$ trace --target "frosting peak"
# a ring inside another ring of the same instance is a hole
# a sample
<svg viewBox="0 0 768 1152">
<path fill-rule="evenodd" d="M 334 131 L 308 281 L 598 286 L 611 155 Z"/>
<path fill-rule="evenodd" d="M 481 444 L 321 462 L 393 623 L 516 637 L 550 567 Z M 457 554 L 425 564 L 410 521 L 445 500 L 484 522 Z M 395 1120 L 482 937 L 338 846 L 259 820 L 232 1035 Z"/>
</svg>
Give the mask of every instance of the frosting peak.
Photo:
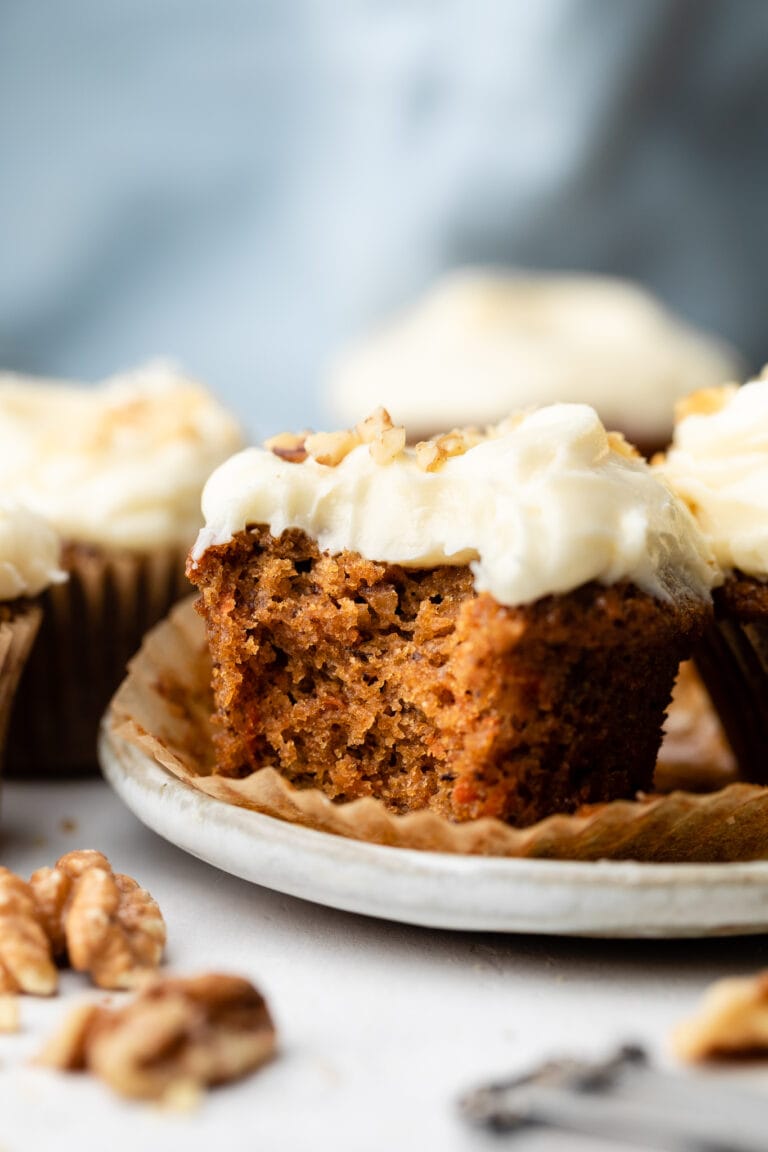
<svg viewBox="0 0 768 1152">
<path fill-rule="evenodd" d="M 750 382 L 739 388 L 733 386 L 703 391 L 688 398 L 681 410 L 672 445 L 659 468 L 670 484 L 691 508 L 722 567 L 726 569 L 738 569 L 746 575 L 762 579 L 768 578 L 768 377 Z"/>
<path fill-rule="evenodd" d="M 333 466 L 311 457 L 286 459 L 272 451 L 251 448 L 233 457 L 212 475 L 203 494 L 204 527 L 192 555 L 197 558 L 210 545 L 222 544 L 249 525 L 267 524 L 274 536 L 296 527 L 316 538 L 321 549 L 334 553 L 349 549 L 372 559 L 413 567 L 471 564 L 478 591 L 489 591 L 500 604 L 515 605 L 571 590 L 593 579 L 610 584 L 627 578 L 652 595 L 666 599 L 678 594 L 705 598 L 717 575 L 712 558 L 686 508 L 629 448 L 606 432 L 594 410 L 584 405 L 556 405 L 510 419 L 483 435 L 468 435 L 463 451 L 446 457 L 435 471 L 419 462 L 417 449 L 402 448 L 378 461 L 372 444 L 357 443 Z"/>
<path fill-rule="evenodd" d="M 0 488 L 47 518 L 65 538 L 119 547 L 147 549 L 166 544 L 187 544 L 200 526 L 199 497 L 207 476 L 220 462 L 243 444 L 236 422 L 202 386 L 159 362 L 110 379 L 94 388 L 30 380 L 11 375 L 0 375 Z"/>
<path fill-rule="evenodd" d="M 11 500 L 2 497 L 0 501 L 0 601 L 8 601 L 23 597 L 34 597 L 51 584 L 63 582 L 67 577 L 60 567 L 60 542 L 58 536 L 46 522 Z"/>
</svg>

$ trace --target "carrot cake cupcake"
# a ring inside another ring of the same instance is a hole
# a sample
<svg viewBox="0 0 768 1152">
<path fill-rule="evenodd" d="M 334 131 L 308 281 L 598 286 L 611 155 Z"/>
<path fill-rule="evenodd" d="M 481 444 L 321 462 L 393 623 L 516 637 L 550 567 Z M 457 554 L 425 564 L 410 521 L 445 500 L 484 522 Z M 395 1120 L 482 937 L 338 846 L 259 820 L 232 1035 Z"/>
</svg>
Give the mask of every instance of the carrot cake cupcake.
<svg viewBox="0 0 768 1152">
<path fill-rule="evenodd" d="M 9 767 L 26 772 L 76 770 L 95 766 L 97 722 L 147 628 L 160 619 L 187 588 L 183 573 L 184 559 L 200 525 L 199 495 L 210 472 L 243 444 L 236 422 L 203 387 L 163 364 L 153 364 L 90 388 L 36 381 L 7 374 L 0 376 L 0 489 L 44 517 L 63 538 L 63 565 L 70 575 L 68 583 L 46 591 L 44 627 L 20 689 L 20 710 L 36 716 L 34 724 L 14 724 L 9 747 Z"/>
<path fill-rule="evenodd" d="M 279 438 L 233 457 L 213 474 L 204 491 L 205 524 L 190 557 L 187 573 L 200 590 L 212 658 L 218 772 L 239 777 L 271 765 L 297 787 L 318 787 L 337 802 L 373 795 L 395 812 L 427 808 L 459 821 L 490 815 L 521 825 L 586 802 L 626 797 L 649 787 L 676 669 L 709 621 L 716 566 L 689 512 L 620 437 L 606 433 L 594 410 L 582 405 L 556 405 L 503 423 L 482 436 L 470 431 L 407 448 L 405 431 L 380 410 L 351 431 Z"/>
<path fill-rule="evenodd" d="M 620 430 L 647 455 L 666 446 L 671 438 L 674 401 L 694 390 L 739 377 L 740 360 L 730 347 L 688 326 L 637 285 L 608 277 L 526 274 L 477 269 L 456 272 L 444 278 L 413 307 L 341 354 L 330 373 L 327 398 L 335 420 L 352 423 L 383 402 L 414 441 L 458 425 L 496 421 L 511 410 L 563 401 L 585 402 L 595 407 L 606 425 Z"/>
<path fill-rule="evenodd" d="M 52 585 L 58 585 L 66 580 L 66 574 L 60 567 L 60 540 L 46 522 L 12 500 L 3 497 L 0 501 L 0 759 L 3 754 L 8 726 L 15 699 L 18 682 L 33 646 L 42 618 L 41 594 Z"/>
<path fill-rule="evenodd" d="M 672 446 L 660 466 L 665 477 L 690 507 L 726 575 L 723 585 L 715 591 L 716 626 L 708 630 L 696 653 L 698 667 L 719 712 L 744 778 L 768 784 L 768 509 L 768 377 L 737 387 L 733 386 L 701 391 L 688 398 L 680 407 Z"/>
</svg>

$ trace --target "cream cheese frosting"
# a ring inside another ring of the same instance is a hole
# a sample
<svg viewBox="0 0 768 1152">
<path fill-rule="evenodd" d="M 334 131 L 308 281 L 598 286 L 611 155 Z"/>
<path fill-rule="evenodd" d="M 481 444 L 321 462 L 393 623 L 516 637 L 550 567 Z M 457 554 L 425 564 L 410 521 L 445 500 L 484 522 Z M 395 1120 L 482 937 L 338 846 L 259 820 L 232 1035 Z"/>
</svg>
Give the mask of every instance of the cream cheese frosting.
<svg viewBox="0 0 768 1152">
<path fill-rule="evenodd" d="M 61 548 L 58 535 L 42 518 L 30 512 L 15 502 L 6 498 L 0 498 L 0 601 L 8 601 L 23 597 L 35 597 L 50 585 L 63 582 L 67 577 L 59 565 Z"/>
<path fill-rule="evenodd" d="M 507 275 L 480 270 L 467 270 L 447 276 L 413 307 L 341 354 L 331 368 L 326 392 L 334 419 L 354 423 L 376 404 L 383 403 L 414 439 L 459 424 L 494 421 L 515 408 L 566 401 L 584 402 L 594 406 L 607 426 L 619 428 L 641 443 L 664 445 L 671 437 L 674 401 L 696 388 L 720 384 L 739 375 L 740 359 L 728 346 L 685 325 L 637 285 L 609 278 L 556 275 Z"/>
<path fill-rule="evenodd" d="M 168 544 L 184 545 L 193 540 L 201 522 L 198 499 L 208 474 L 244 442 L 234 420 L 201 385 L 186 378 L 171 367 L 157 362 L 92 387 L 58 384 L 6 374 L 0 376 L 0 489 L 46 518 L 64 538 L 108 546 L 145 550 Z"/>
<path fill-rule="evenodd" d="M 759 379 L 738 387 L 723 388 L 692 396 L 688 403 L 688 411 L 677 424 L 672 446 L 659 467 L 670 484 L 690 507 L 722 567 L 727 570 L 738 569 L 747 576 L 768 579 L 768 379 Z"/>
<path fill-rule="evenodd" d="M 385 463 L 376 462 L 375 445 L 357 443 L 334 467 L 309 457 L 297 464 L 264 449 L 250 448 L 230 459 L 210 477 L 203 494 L 204 527 L 193 551 L 193 562 L 210 546 L 222 544 L 250 525 L 266 524 L 275 537 L 290 527 L 304 530 L 327 552 L 354 551 L 370 559 L 416 567 L 470 564 L 478 591 L 489 591 L 500 604 L 525 604 L 546 595 L 566 592 L 594 579 L 609 584 L 626 579 L 663 600 L 679 595 L 705 599 L 718 574 L 709 550 L 687 509 L 628 447 L 607 434 L 595 411 L 584 405 L 554 405 L 508 421 L 485 437 L 469 439 L 467 451 L 448 458 L 434 471 L 418 466 L 418 449 L 401 449 Z"/>
</svg>

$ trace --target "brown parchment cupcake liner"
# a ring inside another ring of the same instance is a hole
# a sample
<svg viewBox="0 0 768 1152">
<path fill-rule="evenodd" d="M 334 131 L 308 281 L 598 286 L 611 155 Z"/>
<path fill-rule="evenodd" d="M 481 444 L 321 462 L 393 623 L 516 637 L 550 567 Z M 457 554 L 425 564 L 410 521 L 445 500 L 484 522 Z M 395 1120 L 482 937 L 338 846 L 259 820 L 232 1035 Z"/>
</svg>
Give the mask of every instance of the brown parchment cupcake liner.
<svg viewBox="0 0 768 1152">
<path fill-rule="evenodd" d="M 697 792 L 712 792 L 740 779 L 735 756 L 714 706 L 693 661 L 681 663 L 666 720 L 664 739 L 659 752 L 654 779 L 654 790 L 665 793 L 678 789 Z"/>
<path fill-rule="evenodd" d="M 124 677 L 128 660 L 136 653 L 147 630 L 165 616 L 173 604 L 190 590 L 184 574 L 185 549 L 175 546 L 145 554 L 125 550 L 94 547 L 77 543 L 65 546 L 62 562 L 70 577 L 66 583 L 50 587 L 40 598 L 44 613 L 42 627 L 19 687 L 7 748 L 7 773 L 16 777 L 78 775 L 98 771 L 96 744 L 99 722 L 110 699 Z"/>
<path fill-rule="evenodd" d="M 39 630 L 42 618 L 42 609 L 38 602 L 22 601 L 0 606 L 0 766 L 4 757 L 8 730 L 17 695 L 18 685 Z"/>
<path fill-rule="evenodd" d="M 374 798 L 336 805 L 317 789 L 296 790 L 270 767 L 238 780 L 215 775 L 210 720 L 212 703 L 209 686 L 210 671 L 203 625 L 189 600 L 178 606 L 146 639 L 104 720 L 114 738 L 132 743 L 182 781 L 217 799 L 330 833 L 392 846 L 454 853 L 579 860 L 628 859 L 659 862 L 732 861 L 768 858 L 768 789 L 738 783 L 706 795 L 681 792 L 592 806 L 573 815 L 557 815 L 522 830 L 489 818 L 458 825 L 427 811 L 395 816 Z"/>
<path fill-rule="evenodd" d="M 696 663 L 716 705 L 726 733 L 736 755 L 742 778 L 768 786 L 768 621 L 740 621 L 727 616 L 708 629 L 696 652 Z"/>
</svg>

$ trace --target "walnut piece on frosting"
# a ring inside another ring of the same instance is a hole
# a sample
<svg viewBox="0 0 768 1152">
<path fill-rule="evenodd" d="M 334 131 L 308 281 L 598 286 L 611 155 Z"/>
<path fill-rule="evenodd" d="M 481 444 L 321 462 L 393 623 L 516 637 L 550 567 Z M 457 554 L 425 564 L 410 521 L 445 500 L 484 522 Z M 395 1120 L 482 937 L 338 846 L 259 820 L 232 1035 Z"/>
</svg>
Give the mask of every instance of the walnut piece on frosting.
<svg viewBox="0 0 768 1152">
<path fill-rule="evenodd" d="M 275 455 L 291 463 L 302 463 L 307 457 L 307 451 L 304 444 L 309 433 L 298 433 L 282 432 L 266 440 L 263 445 Z"/>
<path fill-rule="evenodd" d="M 376 440 L 382 433 L 392 428 L 393 424 L 390 414 L 384 407 L 380 406 L 356 425 L 355 431 L 361 443 L 369 444 Z"/>
<path fill-rule="evenodd" d="M 609 431 L 607 437 L 610 450 L 619 455 L 629 459 L 643 460 L 642 454 L 625 437 L 621 432 Z"/>
<path fill-rule="evenodd" d="M 469 426 L 465 428 L 456 429 L 416 444 L 415 449 L 415 457 L 418 467 L 427 472 L 434 472 L 439 470 L 448 458 L 464 455 L 470 449 L 492 436 L 494 429 L 490 427 L 485 434 L 475 427 Z"/>
<path fill-rule="evenodd" d="M 255 1070 L 275 1054 L 276 1030 L 264 998 L 249 981 L 232 975 L 208 974 L 195 977 L 158 979 L 148 985 L 131 1003 L 117 1010 L 87 1003 L 74 1010 L 40 1053 L 38 1063 L 65 1071 L 87 1070 L 105 1081 L 116 1093 L 128 1097 L 167 1101 L 193 1098 L 202 1088 L 237 1079 Z"/>
<path fill-rule="evenodd" d="M 388 464 L 401 454 L 405 447 L 406 441 L 405 427 L 392 427 L 383 430 L 369 445 L 369 450 L 372 457 L 377 464 L 382 465 Z"/>
<path fill-rule="evenodd" d="M 674 409 L 676 424 L 691 416 L 703 416 L 712 415 L 724 409 L 739 387 L 735 384 L 723 384 L 723 385 L 704 388 L 693 392 L 677 401 Z"/>
<path fill-rule="evenodd" d="M 30 884 L 55 954 L 67 957 L 75 970 L 89 973 L 96 984 L 105 989 L 133 988 L 160 964 L 166 940 L 166 929 L 160 909 L 151 896 L 130 877 L 113 872 L 110 863 L 101 853 L 90 850 L 77 850 L 64 855 L 53 868 L 41 868 L 32 875 Z"/>
<path fill-rule="evenodd" d="M 406 429 L 394 424 L 388 411 L 380 406 L 352 429 L 329 432 L 307 433 L 282 433 L 265 441 L 265 447 L 284 460 L 294 463 L 302 463 L 309 457 L 322 466 L 337 467 L 357 446 L 367 445 L 374 461 L 381 465 L 388 465 L 406 450 Z M 416 465 L 422 471 L 437 472 L 449 458 L 462 455 L 485 440 L 495 439 L 514 431 L 529 412 L 519 411 L 484 429 L 473 426 L 458 428 L 417 443 L 412 451 Z M 610 449 L 627 458 L 641 458 L 640 454 L 620 433 L 608 432 Z"/>
<path fill-rule="evenodd" d="M 384 465 L 395 459 L 405 449 L 406 439 L 405 428 L 394 425 L 388 412 L 383 408 L 378 408 L 354 428 L 331 432 L 307 433 L 294 434 L 285 432 L 266 440 L 264 446 L 282 459 L 294 463 L 303 463 L 308 457 L 323 466 L 334 467 L 340 464 L 351 451 L 366 443 L 375 462 Z"/>
<path fill-rule="evenodd" d="M 672 1037 L 672 1049 L 680 1060 L 695 1062 L 724 1057 L 768 1056 L 768 969 L 754 976 L 728 978 L 717 981 L 708 988 L 696 1015 L 677 1026 Z"/>
<path fill-rule="evenodd" d="M 3 866 L 0 870 L 0 994 L 6 996 L 21 992 L 39 996 L 53 995 L 58 985 L 58 974 L 51 955 L 51 947 L 30 885 Z"/>
<path fill-rule="evenodd" d="M 350 430 L 344 430 L 336 432 L 324 432 L 311 434 L 307 437 L 305 446 L 308 455 L 321 464 L 332 467 L 337 466 L 360 442 L 355 432 Z"/>
<path fill-rule="evenodd" d="M 380 407 L 357 425 L 355 431 L 361 443 L 368 444 L 370 453 L 376 463 L 382 465 L 390 463 L 404 450 L 406 442 L 405 427 L 394 425 L 386 408 Z"/>
</svg>

